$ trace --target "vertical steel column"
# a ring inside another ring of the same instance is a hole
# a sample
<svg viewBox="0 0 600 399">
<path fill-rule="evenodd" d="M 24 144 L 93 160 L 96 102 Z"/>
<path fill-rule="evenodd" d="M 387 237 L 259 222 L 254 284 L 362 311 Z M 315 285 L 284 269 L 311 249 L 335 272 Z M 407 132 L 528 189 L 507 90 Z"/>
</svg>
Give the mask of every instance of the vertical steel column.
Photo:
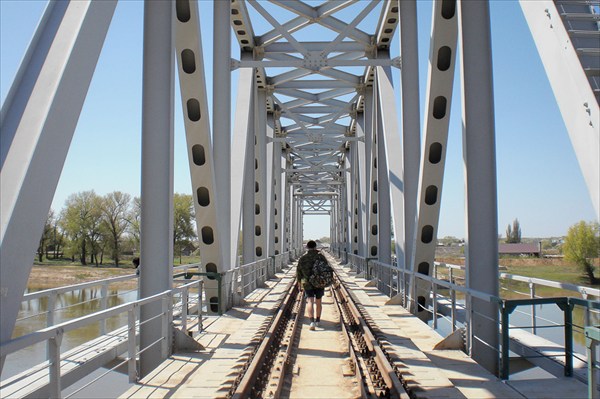
<svg viewBox="0 0 600 399">
<path fill-rule="evenodd" d="M 230 263 L 237 255 L 237 244 L 238 230 L 232 231 L 231 210 L 231 75 L 230 59 L 231 55 L 231 29 L 230 25 L 231 13 L 231 1 L 214 1 L 213 6 L 213 115 L 213 151 L 214 155 L 217 198 L 219 206 L 217 210 L 220 227 L 222 248 L 224 254 L 230 254 Z M 228 268 L 234 267 L 232 263 Z M 237 222 L 239 230 L 239 219 Z"/>
<path fill-rule="evenodd" d="M 466 284 L 468 288 L 498 296 L 498 268 L 496 166 L 491 41 L 489 7 L 489 2 L 459 1 L 459 33 L 461 41 L 461 73 L 462 83 L 464 159 L 466 174 L 466 209 L 467 245 L 465 253 L 466 257 Z M 498 309 L 496 304 L 483 301 L 477 298 L 472 298 L 472 314 L 471 325 L 473 333 L 477 338 L 472 340 L 472 357 L 495 375 L 498 371 Z"/>
<path fill-rule="evenodd" d="M 378 118 L 377 122 L 379 139 L 378 141 L 379 155 L 381 165 L 379 172 L 380 177 L 379 192 L 381 212 L 379 217 L 381 221 L 389 221 L 393 222 L 395 234 L 396 248 L 396 256 L 403 264 L 405 247 L 404 184 L 403 157 L 398 120 L 396 114 L 391 67 L 376 67 L 376 78 L 378 98 Z M 382 258 L 387 259 L 384 263 L 391 263 L 391 248 L 387 250 L 387 245 L 391 245 L 391 227 L 389 222 L 383 227 L 380 222 L 380 239 L 389 235 L 389 240 L 384 240 L 385 250 L 381 248 L 380 252 L 383 251 Z M 393 156 L 388 157 L 387 154 L 402 154 Z M 387 55 L 381 53 L 382 57 Z M 387 205 L 387 209 L 382 208 Z"/>
<path fill-rule="evenodd" d="M 292 250 L 295 251 L 298 249 L 297 243 L 298 223 L 298 208 L 297 199 L 294 194 L 295 188 L 294 183 L 291 186 L 291 228 L 290 241 Z"/>
<path fill-rule="evenodd" d="M 375 87 L 367 87 L 365 94 L 365 146 L 367 150 L 366 163 L 367 186 L 366 189 L 368 193 L 367 209 L 366 238 L 366 246 L 365 257 L 377 257 L 379 252 L 377 243 L 378 239 L 377 210 L 378 203 L 377 194 L 377 151 L 376 132 L 375 128 L 377 119 L 376 114 L 376 98 Z"/>
<path fill-rule="evenodd" d="M 401 116 L 402 120 L 404 167 L 403 175 L 405 239 L 403 243 L 405 255 L 403 265 L 397 251 L 399 267 L 408 268 L 412 259 L 413 243 L 417 213 L 417 198 L 420 160 L 420 114 L 419 81 L 418 48 L 417 11 L 416 0 L 399 0 L 400 24 L 400 52 L 402 59 L 401 77 L 402 109 Z M 396 248 L 399 244 L 397 237 Z"/>
<path fill-rule="evenodd" d="M 266 117 L 266 91 L 255 88 L 254 119 L 254 139 L 255 146 L 253 167 L 255 179 L 254 202 L 254 212 L 255 216 L 254 225 L 254 243 L 256 259 L 263 259 L 269 255 L 267 251 L 267 180 L 267 168 Z"/>
<path fill-rule="evenodd" d="M 292 229 L 292 211 L 291 204 L 292 200 L 291 195 L 291 186 L 290 179 L 288 173 L 283 173 L 284 185 L 284 225 L 282 230 L 284 233 L 284 252 L 288 252 L 292 250 L 290 236 Z M 291 168 L 291 163 L 288 157 L 286 155 L 285 169 Z"/>
<path fill-rule="evenodd" d="M 358 244 L 357 242 L 358 255 L 363 257 L 366 256 L 366 244 L 367 218 L 368 199 L 367 188 L 367 163 L 366 158 L 371 148 L 367 148 L 367 142 L 370 142 L 365 135 L 366 129 L 365 112 L 361 112 L 357 114 L 357 137 L 363 139 L 357 142 L 357 164 L 358 208 Z M 368 99 L 365 96 L 365 105 Z"/>
<path fill-rule="evenodd" d="M 0 342 L 7 342 L 11 337 L 23 294 L 26 287 L 34 256 L 71 141 L 117 1 L 94 2 L 90 1 L 71 2 L 49 2 L 0 111 L 0 210 L 0 312 L 2 319 L 0 326 Z M 0 361 L 0 371 L 4 362 Z"/>
<path fill-rule="evenodd" d="M 398 134 L 398 132 L 386 132 L 383 130 L 390 127 L 383 125 L 382 106 L 383 98 L 381 98 L 381 90 L 377 89 L 376 128 L 375 133 L 377 137 L 377 189 L 378 207 L 377 211 L 378 225 L 378 243 L 379 247 L 378 256 L 380 262 L 387 264 L 391 264 L 391 223 L 392 219 L 390 193 L 390 186 L 386 145 L 386 135 L 391 134 Z M 403 232 L 400 232 L 401 237 L 397 238 L 403 240 Z M 381 74 L 377 73 L 377 81 Z M 396 176 L 397 178 L 402 179 L 402 176 Z M 394 204 L 400 207 L 403 204 Z M 377 68 L 379 73 L 381 68 Z"/>
<path fill-rule="evenodd" d="M 146 2 L 144 6 L 144 32 L 142 122 L 141 245 L 140 297 L 144 298 L 172 288 L 173 234 L 173 156 L 174 146 L 173 121 L 174 87 L 173 2 Z M 148 374 L 166 358 L 161 348 L 162 344 L 155 344 L 159 339 L 166 340 L 170 348 L 171 340 L 169 336 L 162 336 L 164 317 L 155 317 L 162 313 L 162 303 L 158 301 L 141 307 L 140 328 L 140 347 L 144 352 L 140 354 L 140 373 L 142 378 Z"/>
<path fill-rule="evenodd" d="M 269 238 L 271 242 L 272 253 L 269 255 L 277 255 L 282 253 L 282 211 L 281 206 L 282 202 L 281 198 L 282 194 L 282 188 L 281 169 L 282 160 L 281 156 L 282 152 L 282 147 L 280 142 L 274 141 L 272 143 L 272 158 L 271 162 L 272 176 L 272 184 L 271 197 L 269 203 L 273 205 L 270 208 L 270 222 L 269 227 L 270 231 Z M 274 124 L 273 114 L 267 114 L 267 125 L 272 133 Z"/>
<path fill-rule="evenodd" d="M 359 202 L 358 164 L 357 141 L 353 141 L 350 145 L 349 159 L 350 165 L 350 179 L 348 183 L 351 185 L 350 201 L 351 205 L 350 208 L 351 212 L 350 219 L 350 230 L 351 232 L 350 237 L 351 243 L 349 251 L 351 254 L 358 255 L 358 232 L 359 210 L 360 209 Z"/>
<path fill-rule="evenodd" d="M 254 169 L 253 156 L 254 146 L 254 134 L 248 134 L 254 131 L 254 124 L 253 120 L 254 112 L 253 106 L 255 81 L 253 68 L 242 68 L 239 73 L 236 103 L 235 118 L 232 147 L 235 151 L 236 156 L 230 159 L 231 183 L 230 187 L 231 199 L 231 231 L 232 243 L 231 264 L 238 264 L 237 256 L 239 241 L 241 215 L 243 210 L 243 204 L 246 196 L 251 197 L 252 207 L 254 200 L 254 179 L 248 178 L 249 183 L 246 182 L 245 172 L 248 162 L 252 172 Z M 252 152 L 247 154 L 247 147 L 252 144 Z M 242 57 L 249 56 L 245 52 Z M 249 156 L 253 159 L 248 161 Z M 250 223 L 253 227 L 254 222 Z"/>
<path fill-rule="evenodd" d="M 344 174 L 344 180 L 343 185 L 346 189 L 345 193 L 344 208 L 344 246 L 346 255 L 343 262 L 347 262 L 348 257 L 347 254 L 352 253 L 352 234 L 353 228 L 352 221 L 354 213 L 354 200 L 353 196 L 355 189 L 355 183 L 352 179 L 352 165 L 348 158 L 350 155 L 350 149 L 346 149 L 345 163 L 345 167 L 347 170 Z"/>
<path fill-rule="evenodd" d="M 244 176 L 242 210 L 243 258 L 243 264 L 252 263 L 255 259 L 255 204 L 256 183 L 255 176 L 255 122 L 256 118 L 255 114 L 256 104 L 256 86 L 252 83 L 251 100 L 249 105 L 248 126 L 247 131 L 246 148 L 244 168 Z"/>
</svg>

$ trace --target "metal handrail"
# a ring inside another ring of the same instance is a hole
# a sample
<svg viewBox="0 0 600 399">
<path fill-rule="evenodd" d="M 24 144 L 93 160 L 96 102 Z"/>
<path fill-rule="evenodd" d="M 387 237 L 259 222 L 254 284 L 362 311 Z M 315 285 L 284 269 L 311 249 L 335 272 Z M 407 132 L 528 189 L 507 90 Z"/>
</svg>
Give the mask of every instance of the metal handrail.
<svg viewBox="0 0 600 399">
<path fill-rule="evenodd" d="M 37 343 L 51 339 L 70 331 L 80 328 L 92 323 L 98 322 L 144 305 L 166 297 L 171 297 L 176 293 L 182 292 L 186 288 L 196 285 L 201 285 L 202 281 L 195 281 L 185 285 L 161 292 L 154 295 L 97 312 L 48 327 L 10 340 L 0 344 L 0 357 L 4 357 L 12 353 Z"/>
<path fill-rule="evenodd" d="M 600 311 L 600 303 L 586 299 L 588 295 L 600 296 L 600 290 L 573 284 L 556 282 L 548 280 L 504 273 L 500 273 L 499 277 L 504 279 L 525 282 L 530 285 L 531 298 L 525 299 L 508 300 L 459 285 L 453 282 L 452 270 L 465 268 L 461 266 L 436 262 L 436 267 L 443 266 L 449 269 L 449 282 L 413 271 L 396 267 L 352 254 L 348 254 L 348 259 L 351 267 L 356 267 L 358 273 L 364 273 L 364 279 L 376 279 L 378 288 L 385 288 L 390 295 L 397 289 L 398 292 L 404 291 L 405 299 L 404 303 L 406 307 L 406 285 L 400 281 L 400 277 L 412 276 L 413 280 L 420 279 L 429 282 L 432 288 L 433 296 L 433 310 L 426 310 L 434 315 L 434 328 L 436 328 L 436 321 L 438 296 L 437 288 L 442 287 L 450 290 L 452 302 L 452 326 L 454 331 L 456 322 L 455 313 L 456 300 L 455 293 L 460 292 L 466 294 L 467 300 L 467 311 L 474 311 L 468 304 L 471 297 L 475 297 L 481 300 L 499 304 L 499 310 L 501 318 L 502 349 L 499 353 L 502 361 L 501 377 L 507 379 L 508 375 L 507 364 L 509 331 L 509 327 L 508 316 L 517 306 L 533 306 L 544 303 L 557 303 L 565 313 L 565 325 L 559 325 L 565 327 L 565 375 L 571 375 L 573 367 L 573 328 L 578 326 L 573 326 L 571 311 L 574 306 L 580 306 L 586 308 L 586 324 L 589 324 L 589 311 Z M 570 297 L 552 298 L 537 298 L 533 288 L 535 284 L 568 290 L 581 294 L 583 298 Z M 533 331 L 535 335 L 535 319 L 533 319 Z M 479 338 L 476 337 L 466 337 L 470 340 Z M 533 312 L 531 318 L 536 318 Z M 397 288 L 393 286 L 394 281 Z"/>
</svg>

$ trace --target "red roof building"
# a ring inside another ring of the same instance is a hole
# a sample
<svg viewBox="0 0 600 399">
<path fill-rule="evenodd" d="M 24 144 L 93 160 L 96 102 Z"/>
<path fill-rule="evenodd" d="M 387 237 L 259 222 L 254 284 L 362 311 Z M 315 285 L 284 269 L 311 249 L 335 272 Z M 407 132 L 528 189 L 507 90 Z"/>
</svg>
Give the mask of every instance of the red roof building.
<svg viewBox="0 0 600 399">
<path fill-rule="evenodd" d="M 528 255 L 532 256 L 541 257 L 542 253 L 542 248 L 541 241 L 537 243 L 499 243 L 499 254 L 518 255 Z"/>
</svg>

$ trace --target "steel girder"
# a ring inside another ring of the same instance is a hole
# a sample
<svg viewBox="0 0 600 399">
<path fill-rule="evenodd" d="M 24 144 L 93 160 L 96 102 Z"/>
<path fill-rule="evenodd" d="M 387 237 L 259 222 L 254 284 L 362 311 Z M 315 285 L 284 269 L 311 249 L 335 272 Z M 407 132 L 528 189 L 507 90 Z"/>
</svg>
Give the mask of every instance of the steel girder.
<svg viewBox="0 0 600 399">
<path fill-rule="evenodd" d="M 498 257 L 497 183 L 496 172 L 494 103 L 493 90 L 489 2 L 458 1 L 459 33 L 461 48 L 462 115 L 465 174 L 466 219 L 465 278 L 467 288 L 499 297 Z M 495 375 L 499 374 L 499 363 L 496 357 L 499 349 L 499 312 L 497 303 L 481 300 L 473 295 L 467 303 L 468 325 L 470 331 L 468 343 L 469 354 L 479 363 Z"/>
<path fill-rule="evenodd" d="M 357 139 L 352 130 L 364 96 L 365 85 L 372 84 L 376 66 L 399 66 L 399 61 L 377 56 L 377 51 L 387 51 L 399 18 L 397 1 L 343 1 L 327 2 L 315 7 L 301 1 L 292 2 L 282 1 L 261 2 L 236 0 L 231 3 L 231 21 L 242 52 L 241 60 L 232 62 L 232 68 L 252 68 L 255 72 L 255 90 L 266 89 L 267 110 L 274 118 L 274 139 L 288 149 L 287 157 L 291 162 L 291 168 L 284 169 L 295 186 L 294 192 L 310 193 L 329 191 L 332 183 L 339 182 L 339 174 L 347 171 L 344 165 L 347 143 Z M 259 36 L 255 30 L 257 24 L 251 20 L 258 15 L 271 26 Z M 378 16 L 378 21 L 371 32 L 363 32 L 364 21 Z M 317 29 L 334 38 L 320 42 L 314 40 Z M 352 10 L 351 17 L 341 15 L 342 11 Z M 341 184 L 335 190 L 341 195 Z M 338 207 L 340 212 L 349 207 Z M 348 212 L 343 219 L 349 218 Z M 305 200 L 303 206 L 309 206 Z"/>
<path fill-rule="evenodd" d="M 139 293 L 142 299 L 173 288 L 173 192 L 174 170 L 174 82 L 175 70 L 173 53 L 174 45 L 174 8 L 172 4 L 163 2 L 147 2 L 144 7 L 144 42 L 143 65 L 142 116 L 142 153 L 140 270 Z M 142 378 L 147 375 L 170 355 L 171 329 L 166 329 L 167 336 L 163 335 L 165 328 L 162 318 L 158 317 L 163 311 L 162 303 L 157 301 L 140 307 L 140 347 L 146 349 L 140 355 L 140 374 Z M 194 106 L 193 110 L 188 107 L 187 118 L 194 120 L 198 115 Z M 214 232 L 206 229 L 203 238 L 213 240 Z M 162 339 L 161 345 L 153 344 Z"/>
<path fill-rule="evenodd" d="M 223 224 L 218 224 L 219 210 L 223 205 L 219 203 L 216 181 L 215 164 L 209 118 L 206 83 L 200 25 L 200 18 L 197 3 L 189 2 L 189 8 L 184 10 L 180 7 L 176 7 L 175 46 L 182 105 L 184 112 L 184 121 L 196 222 L 199 235 L 199 246 L 202 257 L 202 268 L 208 272 L 222 272 L 228 270 L 230 261 L 228 248 L 223 247 Z M 212 312 L 217 312 L 217 281 L 208 279 L 204 284 L 206 295 L 213 308 Z"/>
<path fill-rule="evenodd" d="M 598 84 L 600 80 L 599 49 L 598 39 L 600 35 L 598 25 L 598 12 L 593 10 L 592 3 L 578 2 L 562 2 L 547 0 L 531 2 L 520 0 L 520 4 L 534 39 L 565 124 L 583 176 L 589 191 L 596 217 L 600 219 L 600 114 Z M 580 49 L 573 46 L 583 38 L 588 38 Z M 580 21 L 569 21 L 571 11 Z M 596 82 L 593 88 L 591 82 Z"/>
<path fill-rule="evenodd" d="M 424 130 L 424 142 L 421 159 L 417 207 L 418 215 L 413 237 L 407 237 L 414 250 L 413 257 L 408 267 L 416 272 L 426 275 L 431 275 L 435 256 L 436 239 L 441 202 L 442 187 L 445 164 L 446 146 L 448 134 L 456 55 L 458 28 L 458 18 L 455 11 L 452 15 L 442 15 L 442 3 L 434 3 L 433 13 L 432 33 L 430 43 L 430 57 L 428 77 L 428 90 L 426 94 Z M 413 277 L 409 295 L 412 300 L 413 311 L 425 319 L 428 315 L 424 308 L 428 303 L 430 284 L 422 280 L 417 281 Z"/>
<path fill-rule="evenodd" d="M 116 5 L 116 1 L 96 2 L 84 0 L 76 2 L 52 2 L 46 9 L 0 112 L 1 195 L 0 270 L 0 312 L 2 316 L 0 331 L 0 343 L 10 339 L 42 231 L 88 88 Z"/>
</svg>

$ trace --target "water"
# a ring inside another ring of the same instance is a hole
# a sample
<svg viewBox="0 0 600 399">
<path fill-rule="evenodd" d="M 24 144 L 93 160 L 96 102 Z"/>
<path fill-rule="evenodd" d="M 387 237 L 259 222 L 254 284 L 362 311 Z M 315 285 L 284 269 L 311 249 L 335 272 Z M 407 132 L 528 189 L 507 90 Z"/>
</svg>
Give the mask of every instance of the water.
<svg viewBox="0 0 600 399">
<path fill-rule="evenodd" d="M 54 320 L 56 324 L 101 310 L 100 303 L 100 288 L 88 288 L 59 295 L 56 300 Z M 22 303 L 15 329 L 13 334 L 13 338 L 21 336 L 46 327 L 47 319 L 46 311 L 48 307 L 48 299 L 44 297 Z M 44 341 L 7 356 L 1 375 L 2 380 L 18 374 L 46 361 L 46 342 Z M 110 397 L 114 397 L 113 393 L 125 392 L 129 385 L 127 375 L 111 372 L 97 383 L 73 396 L 79 398 L 107 397 L 106 387 L 110 387 L 111 391 Z M 61 345 L 61 353 L 65 352 L 100 336 L 100 321 L 78 329 L 65 333 Z M 108 289 L 108 307 L 116 306 L 137 299 L 137 289 Z M 127 324 L 127 312 L 106 320 L 106 332 L 114 330 Z M 65 394 L 73 391 L 77 386 L 81 386 L 107 370 L 100 369 L 77 384 L 64 390 Z M 38 291 L 40 287 L 30 287 L 26 293 Z M 102 395 L 98 394 L 93 388 L 102 386 Z"/>
<path fill-rule="evenodd" d="M 564 330 L 564 313 L 556 304 L 541 304 L 535 306 L 536 320 L 536 334 L 541 337 L 564 346 L 565 339 Z M 573 324 L 573 345 L 574 357 L 584 358 L 581 356 L 586 354 L 585 338 L 583 331 L 585 313 L 582 307 L 576 306 L 573 310 L 572 316 Z M 510 317 L 510 325 L 522 328 L 528 332 L 532 332 L 531 306 L 521 306 L 514 310 Z M 511 375 L 510 379 L 549 378 L 554 378 L 553 376 L 539 368 L 535 368 L 518 374 Z M 438 326 L 437 330 L 442 336 L 446 336 L 452 332 L 451 322 L 446 318 L 439 317 L 438 320 Z M 590 318 L 590 325 L 596 325 L 600 323 L 600 315 L 591 313 Z M 464 300 L 456 300 L 460 307 L 464 307 Z M 428 325 L 432 326 L 432 321 L 429 321 Z M 511 352 L 512 356 L 517 356 Z"/>
</svg>

